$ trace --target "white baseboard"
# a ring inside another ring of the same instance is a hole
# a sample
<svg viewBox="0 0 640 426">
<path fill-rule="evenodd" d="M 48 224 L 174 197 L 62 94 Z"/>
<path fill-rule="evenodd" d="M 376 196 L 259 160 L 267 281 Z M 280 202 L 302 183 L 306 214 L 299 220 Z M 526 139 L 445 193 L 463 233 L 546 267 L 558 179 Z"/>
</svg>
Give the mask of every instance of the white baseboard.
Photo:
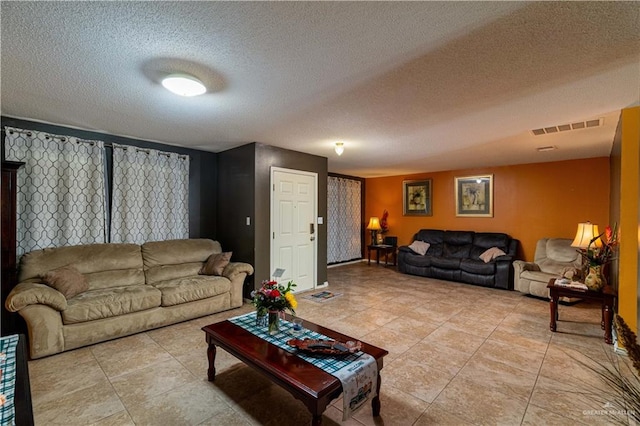
<svg viewBox="0 0 640 426">
<path fill-rule="evenodd" d="M 327 266 L 328 270 L 330 268 L 338 267 L 346 265 L 357 264 L 361 262 L 366 261 L 366 259 L 362 259 L 360 260 L 356 260 L 347 262 L 328 265 Z"/>
</svg>

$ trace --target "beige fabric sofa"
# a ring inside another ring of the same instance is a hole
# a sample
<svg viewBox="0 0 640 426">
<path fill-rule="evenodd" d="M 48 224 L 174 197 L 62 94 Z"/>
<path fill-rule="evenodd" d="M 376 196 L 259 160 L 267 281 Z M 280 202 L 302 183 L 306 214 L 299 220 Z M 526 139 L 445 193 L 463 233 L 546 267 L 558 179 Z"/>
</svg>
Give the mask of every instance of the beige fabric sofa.
<svg viewBox="0 0 640 426">
<path fill-rule="evenodd" d="M 581 265 L 581 257 L 574 247 L 571 247 L 572 239 L 544 238 L 537 242 L 534 258 L 534 262 L 528 262 L 517 260 L 513 262 L 514 270 L 514 289 L 523 293 L 545 298 L 549 297 L 547 286 L 551 278 L 557 278 L 562 276 L 568 269 L 580 269 Z"/>
<path fill-rule="evenodd" d="M 30 355 L 33 359 L 171 324 L 242 306 L 242 290 L 245 277 L 253 273 L 253 267 L 245 263 L 228 263 L 221 276 L 198 275 L 199 271 L 211 254 L 222 252 L 219 242 L 206 239 L 189 239 L 146 243 L 142 245 L 128 244 L 97 244 L 43 249 L 24 254 L 20 260 L 19 283 L 10 293 L 6 301 L 6 308 L 21 315 L 27 323 L 30 343 Z M 40 275 L 66 265 L 73 265 L 87 280 L 89 289 L 67 300 L 63 294 L 43 283 Z"/>
</svg>

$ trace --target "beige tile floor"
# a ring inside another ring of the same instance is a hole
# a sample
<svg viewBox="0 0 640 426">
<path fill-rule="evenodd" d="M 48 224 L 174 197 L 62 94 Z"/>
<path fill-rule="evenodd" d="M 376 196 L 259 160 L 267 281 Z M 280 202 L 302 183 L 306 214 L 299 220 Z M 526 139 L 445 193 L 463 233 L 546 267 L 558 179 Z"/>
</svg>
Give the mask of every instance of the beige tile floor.
<svg viewBox="0 0 640 426">
<path fill-rule="evenodd" d="M 548 332 L 549 303 L 517 293 L 404 275 L 390 268 L 361 263 L 329 268 L 329 290 L 344 295 L 321 304 L 299 297 L 299 316 L 389 350 L 382 373 L 381 417 L 373 419 L 370 407 L 365 407 L 347 422 L 341 423 L 341 399 L 335 401 L 325 412 L 322 424 L 367 425 L 473 425 L 608 424 L 616 419 L 603 413 L 602 402 L 580 392 L 596 392 L 607 400 L 598 376 L 575 360 L 587 356 L 604 361 L 613 348 L 603 343 L 598 305 L 584 303 L 560 307 L 559 332 Z M 218 350 L 216 383 L 206 381 L 206 345 L 201 326 L 253 310 L 249 303 L 242 308 L 29 362 L 36 425 L 308 425 L 311 419 L 303 404 L 225 352 Z"/>
</svg>

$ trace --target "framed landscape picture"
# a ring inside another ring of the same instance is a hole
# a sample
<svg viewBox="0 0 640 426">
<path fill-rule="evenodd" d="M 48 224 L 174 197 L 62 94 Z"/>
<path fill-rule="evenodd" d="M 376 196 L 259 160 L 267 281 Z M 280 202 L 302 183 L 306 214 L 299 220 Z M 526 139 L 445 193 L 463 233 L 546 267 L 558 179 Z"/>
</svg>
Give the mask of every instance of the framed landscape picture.
<svg viewBox="0 0 640 426">
<path fill-rule="evenodd" d="M 479 176 L 455 177 L 455 190 L 456 216 L 473 217 L 493 217 L 493 175 L 483 175 Z"/>
<path fill-rule="evenodd" d="M 421 180 L 403 181 L 403 215 L 408 216 L 432 216 L 432 182 L 430 178 L 426 180 Z"/>
</svg>

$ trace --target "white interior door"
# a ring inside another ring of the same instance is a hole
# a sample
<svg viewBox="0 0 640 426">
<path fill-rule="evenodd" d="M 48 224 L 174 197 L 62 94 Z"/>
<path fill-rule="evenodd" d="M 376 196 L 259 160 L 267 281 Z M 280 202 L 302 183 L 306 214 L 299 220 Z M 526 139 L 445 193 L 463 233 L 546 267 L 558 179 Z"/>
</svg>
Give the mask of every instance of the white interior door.
<svg viewBox="0 0 640 426">
<path fill-rule="evenodd" d="M 313 289 L 316 285 L 317 243 L 317 174 L 313 173 L 272 167 L 271 172 L 272 191 L 271 202 L 271 229 L 272 233 L 271 256 L 271 273 L 277 268 L 285 269 L 284 275 L 277 280 L 283 284 L 292 279 L 297 285 L 296 292 Z"/>
</svg>

